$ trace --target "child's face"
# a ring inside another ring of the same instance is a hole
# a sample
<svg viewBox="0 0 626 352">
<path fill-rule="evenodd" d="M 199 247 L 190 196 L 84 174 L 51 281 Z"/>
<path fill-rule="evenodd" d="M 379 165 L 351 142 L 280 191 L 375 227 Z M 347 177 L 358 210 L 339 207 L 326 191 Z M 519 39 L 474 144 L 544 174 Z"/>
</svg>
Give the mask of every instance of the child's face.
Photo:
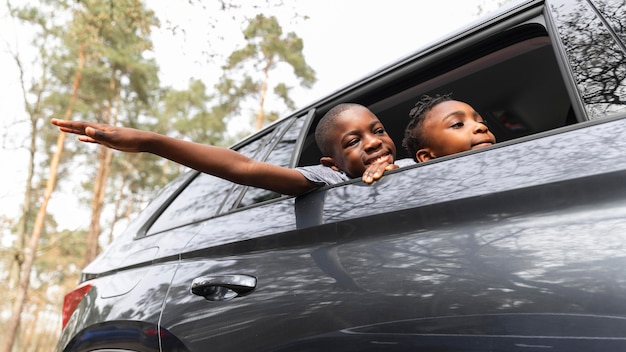
<svg viewBox="0 0 626 352">
<path fill-rule="evenodd" d="M 333 134 L 330 139 L 335 142 L 332 146 L 333 156 L 321 158 L 322 164 L 344 172 L 352 178 L 360 177 L 369 165 L 373 163 L 386 162 L 391 164 L 395 161 L 396 148 L 394 143 L 385 130 L 383 125 L 373 113 L 365 108 L 352 108 L 345 111 L 336 119 Z"/>
<path fill-rule="evenodd" d="M 428 146 L 418 151 L 417 156 L 418 161 L 422 162 L 435 158 L 484 147 L 492 145 L 496 142 L 495 137 L 489 130 L 485 124 L 481 116 L 468 104 L 458 101 L 451 100 L 440 103 L 433 107 L 427 114 L 423 124 L 422 134 L 426 140 Z"/>
</svg>

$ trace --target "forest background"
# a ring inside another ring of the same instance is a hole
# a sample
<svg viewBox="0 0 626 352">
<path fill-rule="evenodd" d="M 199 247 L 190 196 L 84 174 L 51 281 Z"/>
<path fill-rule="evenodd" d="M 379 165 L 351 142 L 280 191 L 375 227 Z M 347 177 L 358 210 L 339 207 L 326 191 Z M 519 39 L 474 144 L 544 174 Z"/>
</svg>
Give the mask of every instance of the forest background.
<svg viewBox="0 0 626 352">
<path fill-rule="evenodd" d="M 148 129 L 197 142 L 226 146 L 280 117 L 342 87 L 505 4 L 502 0 L 449 0 L 434 2 L 403 0 L 378 1 L 370 0 L 315 1 L 295 0 L 208 1 L 110 0 L 15 0 L 0 5 L 0 63 L 2 67 L 0 157 L 3 165 L 0 181 L 0 278 L 7 288 L 0 309 L 0 352 L 21 351 L 49 351 L 60 335 L 63 296 L 77 284 L 80 270 L 103 250 L 163 185 L 185 170 L 178 165 L 149 155 L 116 153 L 96 146 L 83 145 L 56 130 L 49 122 L 51 118 L 80 119 Z"/>
</svg>

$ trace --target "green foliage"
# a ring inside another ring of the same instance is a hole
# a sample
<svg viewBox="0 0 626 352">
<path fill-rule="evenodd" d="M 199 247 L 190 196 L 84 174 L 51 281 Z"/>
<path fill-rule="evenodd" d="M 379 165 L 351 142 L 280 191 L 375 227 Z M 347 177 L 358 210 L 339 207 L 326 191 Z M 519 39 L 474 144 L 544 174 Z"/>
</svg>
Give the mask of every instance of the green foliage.
<svg viewBox="0 0 626 352">
<path fill-rule="evenodd" d="M 38 52 L 33 61 L 21 67 L 24 71 L 25 108 L 33 121 L 33 179 L 28 181 L 31 192 L 27 197 L 32 210 L 22 214 L 27 232 L 33 230 L 35 210 L 42 204 L 41 198 L 50 169 L 51 156 L 56 150 L 58 130 L 48 122 L 50 118 L 64 118 L 72 99 L 73 83 L 78 74 L 83 75 L 76 102 L 71 112 L 71 119 L 104 122 L 149 130 L 212 145 L 224 145 L 230 142 L 225 136 L 228 117 L 245 111 L 247 105 L 258 103 L 271 73 L 282 65 L 291 68 L 301 86 L 310 87 L 315 81 L 315 75 L 302 56 L 302 40 L 293 33 L 284 34 L 276 18 L 259 15 L 251 20 L 244 33 L 247 45 L 230 56 L 223 76 L 211 95 L 202 80 L 191 80 L 185 89 L 162 88 L 158 77 L 159 69 L 150 52 L 153 47 L 150 37 L 152 30 L 160 25 L 153 11 L 145 7 L 142 0 L 33 0 L 14 7 L 7 1 L 11 15 L 33 31 L 31 46 Z M 108 188 L 104 203 L 107 223 L 102 227 L 111 231 L 117 222 L 133 216 L 151 197 L 156 191 L 183 171 L 184 167 L 152 155 L 114 152 L 109 171 Z M 66 292 L 76 283 L 86 246 L 86 229 L 58 230 L 54 216 L 47 214 L 32 274 L 33 305 L 44 304 L 60 309 L 62 297 L 52 297 L 48 293 L 52 286 L 62 287 L 61 292 Z M 92 191 L 97 167 L 97 147 L 81 144 L 73 138 L 67 139 L 58 172 L 59 188 L 65 192 L 74 192 L 88 204 L 94 196 Z M 278 82 L 267 88 L 289 109 L 295 109 L 287 82 Z M 264 119 L 271 121 L 280 117 L 277 111 L 264 112 Z M 5 228 L 5 232 L 15 233 L 15 228 Z M 234 8 L 225 2 L 224 10 Z M 84 65 L 80 64 L 83 53 Z"/>
<path fill-rule="evenodd" d="M 219 111 L 228 115 L 240 112 L 241 105 L 248 101 L 255 101 L 258 105 L 258 116 L 274 117 L 280 114 L 276 111 L 264 112 L 265 96 L 272 81 L 270 76 L 275 73 L 281 64 L 291 67 L 294 75 L 301 86 L 310 88 L 316 80 L 314 70 L 307 64 L 302 52 L 303 48 L 303 42 L 294 32 L 284 34 L 282 28 L 275 17 L 259 14 L 249 22 L 243 33 L 245 39 L 247 43 L 243 48 L 236 50 L 229 56 L 226 64 L 223 68 L 225 73 L 216 87 L 219 93 L 222 106 Z M 274 83 L 273 93 L 289 109 L 294 109 L 294 102 L 289 97 L 290 86 L 283 82 Z M 257 121 L 258 128 L 262 121 Z"/>
<path fill-rule="evenodd" d="M 207 87 L 201 80 L 190 80 L 188 89 L 184 90 L 176 90 L 170 89 L 165 91 L 163 98 L 164 104 L 162 113 L 163 119 L 170 122 L 166 127 L 165 132 L 171 132 L 175 131 L 181 138 L 183 137 L 195 142 L 214 145 L 220 145 L 224 137 L 223 135 L 226 128 L 225 122 L 222 116 L 214 111 L 209 105 L 212 100 L 211 96 L 207 95 Z"/>
</svg>

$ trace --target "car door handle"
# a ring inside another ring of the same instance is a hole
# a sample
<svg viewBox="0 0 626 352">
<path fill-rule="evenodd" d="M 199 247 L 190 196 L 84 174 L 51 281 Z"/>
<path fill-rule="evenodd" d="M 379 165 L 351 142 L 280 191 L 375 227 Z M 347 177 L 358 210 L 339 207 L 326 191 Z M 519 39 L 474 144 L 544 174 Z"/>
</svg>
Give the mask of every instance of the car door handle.
<svg viewBox="0 0 626 352">
<path fill-rule="evenodd" d="M 245 275 L 217 275 L 215 276 L 205 276 L 194 279 L 191 284 L 191 292 L 196 295 L 201 296 L 210 301 L 223 301 L 232 299 L 238 296 L 244 296 L 250 293 L 256 288 L 257 282 L 256 277 Z"/>
</svg>

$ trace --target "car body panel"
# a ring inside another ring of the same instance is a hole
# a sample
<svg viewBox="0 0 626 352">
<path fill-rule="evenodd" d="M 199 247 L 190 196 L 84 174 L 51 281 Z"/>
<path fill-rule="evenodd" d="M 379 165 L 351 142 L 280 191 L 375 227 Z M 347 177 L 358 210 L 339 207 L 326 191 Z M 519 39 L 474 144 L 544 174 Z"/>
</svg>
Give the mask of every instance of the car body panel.
<svg viewBox="0 0 626 352">
<path fill-rule="evenodd" d="M 83 271 L 81 282 L 93 284 L 62 332 L 57 351 L 119 350 L 144 352 L 226 350 L 249 351 L 406 351 L 415 349 L 469 351 L 626 351 L 626 273 L 626 112 L 624 24 L 624 0 L 522 1 L 437 41 L 317 101 L 232 147 L 249 156 L 289 168 L 319 162 L 312 132 L 321 115 L 338 102 L 353 101 L 367 105 L 379 116 L 396 141 L 402 136 L 408 110 L 417 94 L 456 91 L 479 106 L 500 141 L 495 145 L 393 170 L 371 186 L 356 179 L 293 198 L 225 182 L 195 188 L 205 175 L 191 171 L 166 187 L 127 230 Z M 501 120 L 520 128 L 506 128 Z"/>
<path fill-rule="evenodd" d="M 463 336 L 479 315 L 486 324 L 475 329 L 487 329 L 494 315 L 503 314 L 512 322 L 537 313 L 536 319 L 549 326 L 556 337 L 580 336 L 581 326 L 554 325 L 569 313 L 591 319 L 603 316 L 621 321 L 626 315 L 626 274 L 620 269 L 625 267 L 626 219 L 626 119 L 583 124 L 569 131 L 483 151 L 473 152 L 398 170 L 371 187 L 357 183 L 335 187 L 298 198 L 301 216 L 321 219 L 318 224 L 309 223 L 293 231 L 293 220 L 270 236 L 265 231 L 245 233 L 246 220 L 220 228 L 220 237 L 238 238 L 242 241 L 217 241 L 216 247 L 193 250 L 205 238 L 211 244 L 216 238 L 209 221 L 189 243 L 167 299 L 161 326 L 181 338 L 191 350 L 200 350 L 209 343 L 216 348 L 243 351 L 275 350 L 289 339 L 307 341 L 319 335 L 324 342 L 334 331 L 343 343 L 324 345 L 326 349 L 341 351 L 363 336 L 349 333 L 362 326 L 389 327 L 402 320 L 402 330 L 425 319 L 455 317 L 458 325 L 445 334 Z M 224 274 L 244 274 L 258 278 L 258 285 L 252 293 L 223 302 L 211 302 L 188 293 L 193 278 Z M 528 334 L 521 336 L 511 330 L 508 342 L 497 349 L 539 339 L 542 345 L 565 351 L 572 346 L 564 339 Z M 496 338 L 477 334 L 463 338 L 481 351 Z M 626 346 L 625 336 L 607 337 L 606 346 Z M 447 341 L 434 339 L 428 346 L 449 347 Z M 394 329 L 374 338 L 393 339 Z M 606 139 L 611 140 L 613 149 L 606 151 Z M 235 337 L 242 334 L 248 337 L 242 340 Z"/>
</svg>

